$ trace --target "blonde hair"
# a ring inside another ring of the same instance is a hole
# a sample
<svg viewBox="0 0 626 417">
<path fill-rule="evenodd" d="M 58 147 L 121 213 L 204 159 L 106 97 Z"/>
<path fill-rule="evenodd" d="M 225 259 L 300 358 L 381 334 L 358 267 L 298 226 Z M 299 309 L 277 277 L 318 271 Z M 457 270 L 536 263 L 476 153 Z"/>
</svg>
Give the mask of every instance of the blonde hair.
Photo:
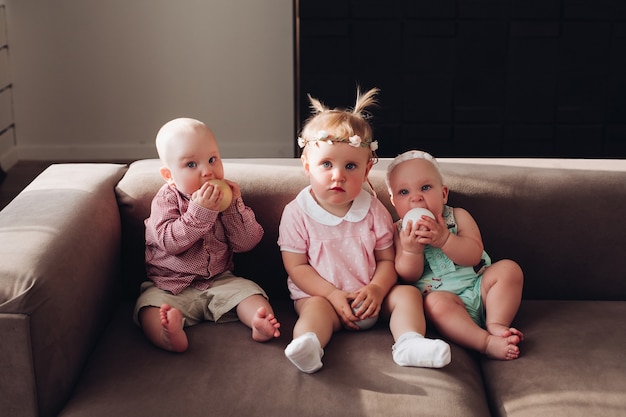
<svg viewBox="0 0 626 417">
<path fill-rule="evenodd" d="M 373 139 L 373 131 L 367 119 L 371 116 L 366 110 L 377 103 L 375 96 L 381 91 L 377 88 L 373 88 L 362 94 L 357 86 L 356 100 L 354 108 L 343 109 L 339 108 L 331 109 L 327 107 L 319 100 L 308 95 L 313 115 L 305 123 L 297 140 L 304 153 L 307 145 L 320 141 L 326 141 L 330 143 L 339 142 L 344 142 L 356 147 L 369 147 L 372 154 L 371 157 L 376 163 L 377 157 L 375 152 L 378 145 Z"/>
</svg>

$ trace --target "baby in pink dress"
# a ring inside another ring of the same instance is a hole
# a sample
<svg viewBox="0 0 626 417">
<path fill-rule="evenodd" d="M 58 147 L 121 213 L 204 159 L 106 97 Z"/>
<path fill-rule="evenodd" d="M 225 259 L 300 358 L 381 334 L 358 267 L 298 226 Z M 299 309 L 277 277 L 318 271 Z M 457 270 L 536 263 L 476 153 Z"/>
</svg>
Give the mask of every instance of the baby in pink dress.
<svg viewBox="0 0 626 417">
<path fill-rule="evenodd" d="M 292 341 L 285 350 L 286 357 L 302 372 L 311 373 L 318 371 L 322 366 L 323 349 L 330 340 L 333 333 L 343 328 L 359 331 L 361 320 L 382 316 L 389 320 L 389 326 L 395 341 L 392 351 L 393 360 L 401 366 L 442 367 L 450 363 L 450 348 L 444 341 L 424 338 L 426 327 L 421 294 L 414 286 L 398 285 L 394 264 L 393 224 L 390 214 L 376 197 L 362 189 L 376 158 L 377 142 L 372 140 L 372 130 L 362 113 L 367 107 L 375 102 L 376 88 L 361 95 L 358 91 L 354 110 L 329 109 L 316 99 L 310 98 L 315 114 L 305 125 L 297 142 L 303 148 L 302 163 L 311 184 L 284 208 L 279 231 L 279 244 L 288 278 L 288 286 L 299 317 L 294 327 Z"/>
</svg>

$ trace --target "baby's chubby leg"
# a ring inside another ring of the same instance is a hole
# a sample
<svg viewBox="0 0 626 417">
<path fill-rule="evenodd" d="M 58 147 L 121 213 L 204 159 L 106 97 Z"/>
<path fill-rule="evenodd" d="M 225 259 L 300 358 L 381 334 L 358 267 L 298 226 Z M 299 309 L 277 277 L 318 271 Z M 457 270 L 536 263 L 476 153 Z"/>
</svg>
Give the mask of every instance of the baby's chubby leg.
<svg viewBox="0 0 626 417">
<path fill-rule="evenodd" d="M 160 308 L 154 307 L 145 307 L 140 311 L 139 316 L 142 328 L 147 338 L 156 346 L 168 351 L 177 352 L 183 352 L 187 350 L 188 346 L 188 340 L 183 328 L 183 317 L 181 312 L 167 304 L 163 304 Z"/>
<path fill-rule="evenodd" d="M 514 318 L 521 302 L 523 283 L 523 272 L 517 263 L 509 260 L 502 260 L 493 264 L 485 271 L 481 284 L 481 295 L 483 299 L 486 313 L 486 329 L 490 336 L 487 340 L 486 354 L 490 357 L 505 360 L 516 359 L 519 355 L 519 349 L 518 345 L 524 338 L 523 333 L 510 325 Z"/>
<path fill-rule="evenodd" d="M 299 318 L 294 327 L 293 334 L 293 339 L 285 349 L 285 356 L 301 371 L 307 373 L 313 373 L 322 368 L 323 364 L 321 360 L 324 354 L 324 348 L 330 340 L 333 333 L 341 328 L 341 324 L 336 312 L 328 300 L 323 297 L 311 297 L 296 301 L 295 305 Z"/>
<path fill-rule="evenodd" d="M 384 312 L 390 315 L 390 329 L 395 341 L 392 351 L 393 360 L 401 366 L 440 368 L 450 363 L 451 359 L 450 345 L 441 340 L 424 338 L 426 326 L 421 293 L 416 287 L 405 285 L 396 285 L 389 293 L 383 304 Z"/>
<path fill-rule="evenodd" d="M 490 358 L 504 360 L 516 359 L 519 355 L 519 349 L 517 345 L 520 340 L 519 336 L 510 332 L 501 332 L 497 335 L 491 334 L 486 330 L 476 324 L 470 316 L 461 300 L 454 294 L 443 291 L 428 294 L 425 301 L 426 312 L 441 334 L 450 340 L 464 347 L 470 348 L 484 354 Z"/>
<path fill-rule="evenodd" d="M 274 315 L 273 311 L 267 299 L 260 295 L 253 295 L 243 300 L 237 307 L 237 313 L 240 320 L 245 324 L 252 329 L 252 339 L 258 342 L 265 342 L 280 336 L 280 324 Z"/>
</svg>

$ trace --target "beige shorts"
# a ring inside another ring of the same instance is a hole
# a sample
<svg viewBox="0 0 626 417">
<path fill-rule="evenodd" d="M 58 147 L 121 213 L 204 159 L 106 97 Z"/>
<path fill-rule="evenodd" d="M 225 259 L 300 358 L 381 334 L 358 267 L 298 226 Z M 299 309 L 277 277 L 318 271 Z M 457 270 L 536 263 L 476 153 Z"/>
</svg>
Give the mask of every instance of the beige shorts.
<svg viewBox="0 0 626 417">
<path fill-rule="evenodd" d="M 201 291 L 190 286 L 177 295 L 156 287 L 152 280 L 141 283 L 141 292 L 136 303 L 134 313 L 134 322 L 139 325 L 139 311 L 145 307 L 159 307 L 165 303 L 180 310 L 184 317 L 184 326 L 191 326 L 204 321 L 225 322 L 238 320 L 235 308 L 241 301 L 253 295 L 261 295 L 267 299 L 268 297 L 264 290 L 253 281 L 233 275 L 229 270 L 213 278 L 210 288 Z"/>
</svg>

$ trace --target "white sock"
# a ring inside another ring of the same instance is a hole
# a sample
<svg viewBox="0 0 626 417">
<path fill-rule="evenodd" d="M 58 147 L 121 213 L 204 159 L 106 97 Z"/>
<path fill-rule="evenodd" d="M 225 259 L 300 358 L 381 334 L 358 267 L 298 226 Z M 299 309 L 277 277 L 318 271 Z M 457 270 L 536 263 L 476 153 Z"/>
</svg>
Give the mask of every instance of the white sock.
<svg viewBox="0 0 626 417">
<path fill-rule="evenodd" d="M 451 359 L 450 348 L 448 344 L 441 340 L 428 339 L 415 332 L 407 332 L 400 336 L 392 348 L 393 359 L 398 365 L 403 366 L 438 368 L 443 367 L 450 363 Z"/>
<path fill-rule="evenodd" d="M 312 332 L 308 332 L 292 340 L 293 341 L 285 348 L 285 356 L 301 371 L 307 373 L 314 373 L 322 367 L 321 359 L 324 353 L 316 334 Z"/>
</svg>

